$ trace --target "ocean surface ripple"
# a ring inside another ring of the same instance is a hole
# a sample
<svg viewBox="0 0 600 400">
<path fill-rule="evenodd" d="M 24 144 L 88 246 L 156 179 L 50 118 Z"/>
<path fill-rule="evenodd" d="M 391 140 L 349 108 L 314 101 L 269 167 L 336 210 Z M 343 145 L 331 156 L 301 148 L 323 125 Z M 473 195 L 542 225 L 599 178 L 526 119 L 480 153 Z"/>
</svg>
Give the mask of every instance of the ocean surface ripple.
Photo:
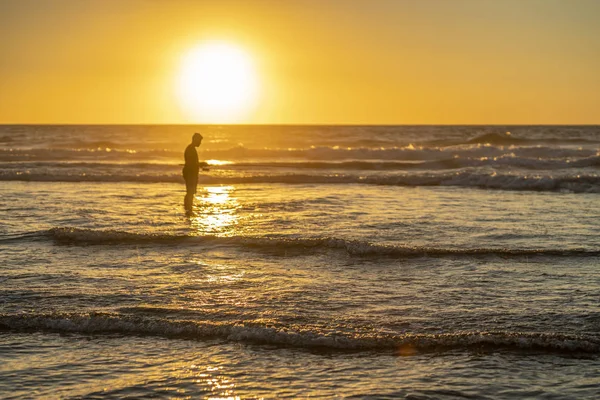
<svg viewBox="0 0 600 400">
<path fill-rule="evenodd" d="M 0 398 L 405 398 L 409 399 L 516 398 L 596 399 L 600 366 L 600 206 L 600 126 L 581 126 L 7 126 L 0 129 Z M 183 151 L 193 132 L 201 132 L 205 139 L 198 151 L 210 167 L 200 175 L 192 213 L 184 213 Z"/>
</svg>

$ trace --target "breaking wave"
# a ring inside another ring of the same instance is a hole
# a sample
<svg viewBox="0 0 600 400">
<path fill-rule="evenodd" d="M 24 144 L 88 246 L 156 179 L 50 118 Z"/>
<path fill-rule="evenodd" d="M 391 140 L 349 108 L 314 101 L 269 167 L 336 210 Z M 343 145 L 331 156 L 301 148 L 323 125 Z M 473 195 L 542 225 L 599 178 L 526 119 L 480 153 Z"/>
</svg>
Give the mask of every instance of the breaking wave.
<svg viewBox="0 0 600 400">
<path fill-rule="evenodd" d="M 365 257 L 417 257 L 426 256 L 435 257 L 460 256 L 471 257 L 475 256 L 520 257 L 547 256 L 560 257 L 579 257 L 600 256 L 600 250 L 593 250 L 581 248 L 550 249 L 512 248 L 444 248 L 400 246 L 377 244 L 366 241 L 327 237 L 283 238 L 237 236 L 227 237 L 210 235 L 200 236 L 148 233 L 137 233 L 113 230 L 98 230 L 69 227 L 61 227 L 39 232 L 33 232 L 1 238 L 0 242 L 22 240 L 44 240 L 49 239 L 60 245 L 123 245 L 146 244 L 209 245 L 234 246 L 242 248 L 284 252 L 295 250 L 341 250 L 352 256 Z"/>
<path fill-rule="evenodd" d="M 421 145 L 455 146 L 469 144 L 487 144 L 499 146 L 549 144 L 560 145 L 583 144 L 594 144 L 600 142 L 592 138 L 575 137 L 564 135 L 568 137 L 545 137 L 527 138 L 513 135 L 509 132 L 500 133 L 496 132 L 489 132 L 476 135 L 469 139 L 451 139 L 433 140 L 417 143 Z"/>
<path fill-rule="evenodd" d="M 598 153 L 598 147 L 556 147 L 540 145 L 523 146 L 513 145 L 498 145 L 474 142 L 455 146 L 419 146 L 412 145 L 400 147 L 353 147 L 331 146 L 314 146 L 307 148 L 251 148 L 240 146 L 224 149 L 203 149 L 199 152 L 202 159 L 237 160 L 296 160 L 300 159 L 317 161 L 371 160 L 402 161 L 415 161 L 444 160 L 458 157 L 463 158 L 499 157 L 509 153 L 517 157 L 548 159 L 593 157 Z M 181 161 L 183 152 L 165 149 L 145 150 L 101 148 L 89 149 L 16 149 L 0 149 L 0 161 L 45 161 L 86 160 L 101 161 L 174 160 Z"/>
<path fill-rule="evenodd" d="M 354 174 L 303 174 L 295 173 L 283 174 L 279 173 L 275 174 L 260 173 L 234 176 L 228 175 L 201 175 L 199 185 L 224 184 L 267 184 L 271 183 L 290 184 L 361 184 L 416 187 L 421 186 L 449 186 L 486 189 L 521 191 L 563 191 L 577 193 L 600 193 L 600 175 L 595 173 L 556 176 L 544 174 L 531 174 L 501 173 L 485 171 L 465 170 L 453 172 L 433 173 L 360 175 Z M 152 183 L 183 183 L 180 173 L 162 174 L 141 173 L 137 174 L 103 174 L 97 171 L 89 173 L 43 173 L 12 171 L 0 171 L 0 181 L 34 181 L 57 182 L 129 182 Z"/>
<path fill-rule="evenodd" d="M 6 330 L 29 331 L 46 331 L 91 334 L 151 335 L 171 338 L 208 339 L 219 339 L 231 342 L 252 343 L 330 350 L 366 350 L 393 351 L 404 356 L 429 351 L 483 349 L 506 349 L 516 351 L 531 351 L 600 353 L 600 339 L 594 336 L 551 333 L 509 332 L 460 332 L 435 334 L 363 332 L 358 333 L 329 331 L 323 332 L 312 326 L 272 327 L 255 323 L 181 320 L 93 312 L 89 313 L 7 314 L 0 315 L 0 328 Z"/>
<path fill-rule="evenodd" d="M 373 170 L 377 171 L 384 170 L 397 171 L 412 170 L 433 170 L 456 169 L 471 167 L 513 167 L 536 170 L 548 170 L 572 168 L 600 167 L 600 155 L 573 159 L 546 159 L 518 157 L 511 153 L 497 157 L 465 158 L 456 157 L 446 159 L 426 161 L 350 161 L 334 162 L 319 161 L 287 162 L 261 162 L 251 163 L 239 162 L 225 167 L 230 168 L 254 168 L 261 167 L 274 168 L 307 169 L 352 170 Z"/>
<path fill-rule="evenodd" d="M 421 161 L 380 161 L 366 160 L 336 161 L 268 161 L 215 163 L 210 167 L 214 170 L 249 170 L 264 169 L 275 170 L 279 169 L 300 170 L 308 169 L 323 170 L 395 171 L 404 171 L 415 170 L 420 171 L 457 169 L 471 167 L 513 167 L 534 170 L 550 170 L 574 168 L 600 167 L 600 155 L 579 158 L 557 159 L 547 159 L 523 157 L 517 157 L 512 153 L 496 157 L 465 158 L 457 157 L 437 160 Z M 69 162 L 55 161 L 34 161 L 0 162 L 0 170 L 30 171 L 34 170 L 45 171 L 56 170 L 60 171 L 69 170 L 85 172 L 101 169 L 108 171 L 137 170 L 141 172 L 151 170 L 159 172 L 180 169 L 180 165 L 176 163 L 160 162 L 129 162 L 125 163 L 114 161 L 99 162 L 78 160 Z"/>
<path fill-rule="evenodd" d="M 469 144 L 475 143 L 480 144 L 505 145 L 516 145 L 526 143 L 535 143 L 536 141 L 528 139 L 519 138 L 512 136 L 509 132 L 501 134 L 497 133 L 490 133 L 482 134 L 471 139 L 465 142 Z"/>
</svg>

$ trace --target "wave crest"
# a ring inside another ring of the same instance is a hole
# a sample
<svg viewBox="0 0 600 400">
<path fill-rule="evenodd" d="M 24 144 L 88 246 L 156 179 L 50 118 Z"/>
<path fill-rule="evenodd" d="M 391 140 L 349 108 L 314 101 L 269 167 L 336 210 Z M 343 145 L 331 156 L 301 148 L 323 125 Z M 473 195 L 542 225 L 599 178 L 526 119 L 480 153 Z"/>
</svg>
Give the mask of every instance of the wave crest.
<svg viewBox="0 0 600 400">
<path fill-rule="evenodd" d="M 600 256 L 600 250 L 577 248 L 554 249 L 502 248 L 444 248 L 400 246 L 371 243 L 367 241 L 328 237 L 281 238 L 238 236 L 220 236 L 208 235 L 200 236 L 154 233 L 139 233 L 111 230 L 99 230 L 70 227 L 57 227 L 45 231 L 25 233 L 21 235 L 12 235 L 1 238 L 0 242 L 24 240 L 49 239 L 60 245 L 126 245 L 141 244 L 214 245 L 229 246 L 270 251 L 315 250 L 336 250 L 345 251 L 349 256 L 366 257 L 390 257 L 394 258 L 413 257 L 524 257 L 542 256 L 563 257 L 589 257 Z"/>
<path fill-rule="evenodd" d="M 6 330 L 71 332 L 87 334 L 100 334 L 115 333 L 127 335 L 153 335 L 172 338 L 183 338 L 200 339 L 215 338 L 232 342 L 255 343 L 303 348 L 315 348 L 335 350 L 368 350 L 395 351 L 404 354 L 416 351 L 463 350 L 484 348 L 534 351 L 600 353 L 600 339 L 592 336 L 549 333 L 507 332 L 459 332 L 432 334 L 410 333 L 372 333 L 322 332 L 314 327 L 270 327 L 254 323 L 175 320 L 93 312 L 88 313 L 10 314 L 0 315 L 0 327 Z"/>
<path fill-rule="evenodd" d="M 433 173 L 370 175 L 346 174 L 258 174 L 246 176 L 214 176 L 205 175 L 200 177 L 199 185 L 228 184 L 269 184 L 273 183 L 290 184 L 361 184 L 414 187 L 425 186 L 450 186 L 486 189 L 520 191 L 566 191 L 576 193 L 600 193 L 600 175 L 594 173 L 573 175 L 521 174 L 463 170 L 455 172 Z M 0 181 L 37 181 L 60 182 L 123 182 L 158 183 L 182 183 L 183 179 L 179 173 L 165 174 L 139 174 L 133 175 L 115 174 L 54 174 L 0 171 Z"/>
<path fill-rule="evenodd" d="M 521 157 L 548 159 L 590 157 L 597 155 L 597 147 L 556 147 L 532 144 L 525 146 L 519 141 L 515 143 L 490 143 L 479 138 L 469 142 L 451 146 L 425 145 L 415 145 L 383 147 L 362 147 L 316 146 L 304 148 L 253 148 L 238 146 L 225 149 L 201 149 L 199 153 L 202 159 L 241 160 L 296 160 L 300 159 L 316 161 L 374 160 L 401 161 L 419 161 L 442 160 L 457 157 L 464 158 L 499 157 L 509 152 Z M 79 160 L 102 161 L 112 160 L 117 161 L 149 161 L 164 160 L 182 162 L 182 152 L 163 149 L 144 150 L 100 148 L 94 149 L 44 149 L 6 148 L 0 150 L 0 161 L 16 162 L 21 161 L 74 161 Z M 503 140 L 493 140 L 493 142 L 500 142 Z"/>
</svg>

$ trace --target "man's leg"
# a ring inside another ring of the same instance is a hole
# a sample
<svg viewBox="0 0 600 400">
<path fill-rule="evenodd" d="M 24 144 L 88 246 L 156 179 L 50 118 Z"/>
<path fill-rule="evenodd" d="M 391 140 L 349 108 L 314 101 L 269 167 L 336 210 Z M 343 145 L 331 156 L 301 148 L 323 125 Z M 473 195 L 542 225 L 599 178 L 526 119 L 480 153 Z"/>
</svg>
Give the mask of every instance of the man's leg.
<svg viewBox="0 0 600 400">
<path fill-rule="evenodd" d="M 189 176 L 185 178 L 186 182 L 186 194 L 184 200 L 184 206 L 186 213 L 191 213 L 193 210 L 193 202 L 197 187 L 198 176 Z"/>
<path fill-rule="evenodd" d="M 184 200 L 184 207 L 186 212 L 189 213 L 192 211 L 193 207 L 193 200 L 194 194 L 192 193 L 186 193 Z"/>
</svg>

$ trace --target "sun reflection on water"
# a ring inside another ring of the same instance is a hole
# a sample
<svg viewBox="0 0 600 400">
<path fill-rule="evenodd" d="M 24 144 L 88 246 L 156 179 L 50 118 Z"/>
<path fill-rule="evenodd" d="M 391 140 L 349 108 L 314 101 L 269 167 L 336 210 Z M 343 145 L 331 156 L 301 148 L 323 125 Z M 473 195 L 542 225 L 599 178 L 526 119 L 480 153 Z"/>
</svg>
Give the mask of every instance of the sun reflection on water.
<svg viewBox="0 0 600 400">
<path fill-rule="evenodd" d="M 213 395 L 207 397 L 208 399 L 219 400 L 240 399 L 240 396 L 235 396 L 233 392 L 236 386 L 234 382 L 222 374 L 222 367 L 216 367 L 208 366 L 203 368 L 200 366 L 192 364 L 189 371 L 196 375 L 195 383 L 204 386 L 212 392 L 218 392 Z"/>
<path fill-rule="evenodd" d="M 210 160 L 205 160 L 209 165 L 210 166 L 217 166 L 230 165 L 234 163 L 232 161 L 222 160 L 212 159 L 208 159 Z"/>
<path fill-rule="evenodd" d="M 203 191 L 196 195 L 195 202 L 195 216 L 190 219 L 191 225 L 198 234 L 212 234 L 222 236 L 231 236 L 235 234 L 236 228 L 239 222 L 238 210 L 240 206 L 238 199 L 233 196 L 235 190 L 235 186 L 213 186 L 211 187 L 205 187 Z"/>
</svg>

